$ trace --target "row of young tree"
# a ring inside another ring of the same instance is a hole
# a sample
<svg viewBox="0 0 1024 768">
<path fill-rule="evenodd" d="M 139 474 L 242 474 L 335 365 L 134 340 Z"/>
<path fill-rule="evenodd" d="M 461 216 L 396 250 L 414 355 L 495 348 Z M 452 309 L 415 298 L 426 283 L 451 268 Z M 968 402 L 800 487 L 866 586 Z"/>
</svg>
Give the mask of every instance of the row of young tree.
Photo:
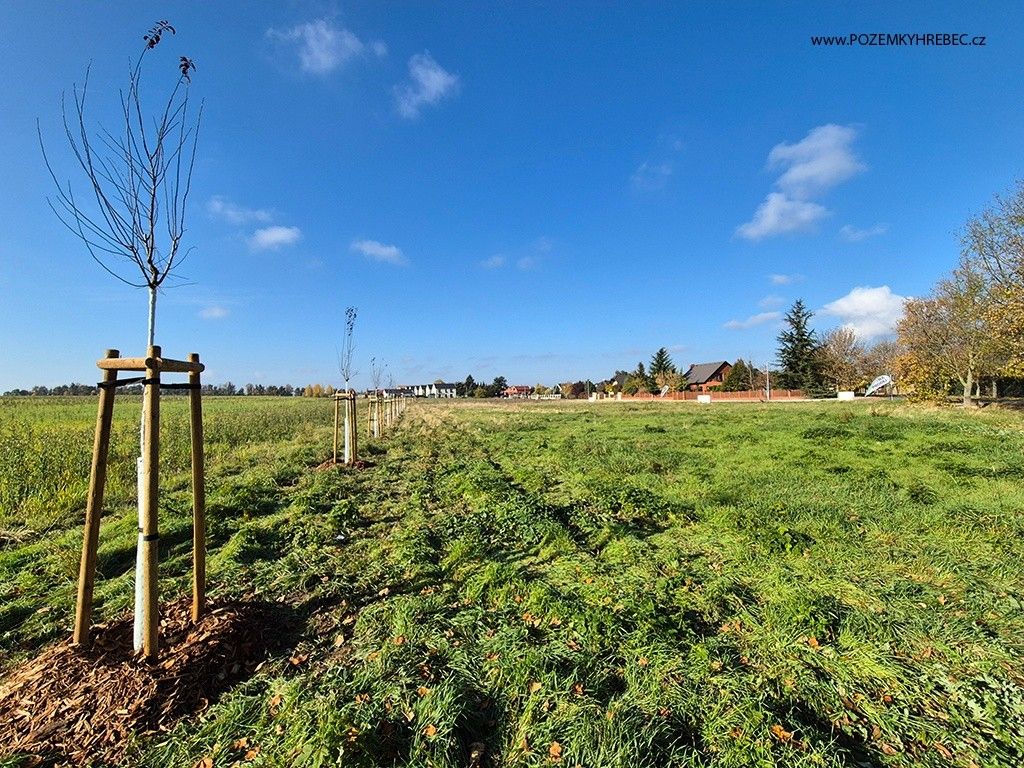
<svg viewBox="0 0 1024 768">
<path fill-rule="evenodd" d="M 1024 180 L 1008 196 L 996 196 L 988 208 L 967 223 L 962 236 L 960 264 L 947 276 L 940 280 L 926 297 L 908 300 L 896 331 L 900 351 L 897 368 L 902 382 L 918 397 L 944 397 L 955 391 L 966 404 L 983 393 L 997 397 L 1011 387 L 1019 389 L 1024 373 Z"/>
</svg>

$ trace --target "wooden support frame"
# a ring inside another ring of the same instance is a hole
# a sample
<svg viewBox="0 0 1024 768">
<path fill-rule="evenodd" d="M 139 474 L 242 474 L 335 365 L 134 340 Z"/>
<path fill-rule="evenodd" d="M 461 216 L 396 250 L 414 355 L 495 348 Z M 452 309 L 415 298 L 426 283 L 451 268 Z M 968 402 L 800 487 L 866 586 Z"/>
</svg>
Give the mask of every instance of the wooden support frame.
<svg viewBox="0 0 1024 768">
<path fill-rule="evenodd" d="M 90 478 L 90 483 L 85 518 L 85 526 L 79 576 L 73 642 L 76 646 L 87 644 L 91 625 L 99 530 L 105 488 L 107 465 L 117 373 L 117 369 L 105 369 L 100 390 Z M 117 358 L 120 352 L 115 349 L 107 349 L 105 359 Z"/>
<path fill-rule="evenodd" d="M 193 493 L 193 574 L 192 617 L 195 622 L 204 614 L 206 602 L 205 589 L 205 480 L 201 391 L 201 374 L 205 369 L 197 354 L 191 353 L 187 361 L 162 358 L 160 346 L 149 347 L 145 358 L 120 358 L 118 350 L 109 349 L 96 365 L 103 373 L 100 391 L 80 566 L 73 643 L 78 646 L 87 645 L 91 628 L 100 520 L 104 495 L 114 403 L 119 371 L 145 371 L 143 398 L 143 477 L 139 533 L 142 559 L 142 592 L 141 621 L 143 629 L 142 652 L 151 659 L 157 656 L 159 649 L 159 531 L 158 520 L 159 498 L 159 441 L 161 372 L 188 373 Z"/>
</svg>

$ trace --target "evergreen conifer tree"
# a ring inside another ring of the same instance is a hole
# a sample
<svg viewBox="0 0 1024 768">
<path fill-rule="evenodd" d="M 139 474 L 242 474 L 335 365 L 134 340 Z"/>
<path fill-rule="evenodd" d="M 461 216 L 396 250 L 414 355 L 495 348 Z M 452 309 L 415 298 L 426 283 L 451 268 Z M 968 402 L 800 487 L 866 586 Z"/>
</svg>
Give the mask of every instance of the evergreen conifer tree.
<svg viewBox="0 0 1024 768">
<path fill-rule="evenodd" d="M 666 348 L 662 347 L 653 356 L 650 363 L 650 376 L 655 378 L 676 372 L 676 368 L 670 357 Z"/>
<path fill-rule="evenodd" d="M 809 323 L 814 314 L 804 306 L 802 299 L 797 299 L 785 317 L 786 328 L 778 334 L 778 359 L 780 367 L 775 384 L 778 388 L 791 389 L 801 389 L 808 393 L 816 392 L 822 388 L 823 378 L 819 341 Z"/>
</svg>

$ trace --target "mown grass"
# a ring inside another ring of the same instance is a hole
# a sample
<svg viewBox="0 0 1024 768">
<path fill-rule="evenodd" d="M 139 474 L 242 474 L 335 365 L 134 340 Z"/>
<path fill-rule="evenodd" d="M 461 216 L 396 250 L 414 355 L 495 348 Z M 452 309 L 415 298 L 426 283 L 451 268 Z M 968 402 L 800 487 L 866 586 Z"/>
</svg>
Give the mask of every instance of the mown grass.
<svg viewBox="0 0 1024 768">
<path fill-rule="evenodd" d="M 244 403 L 276 411 L 281 430 L 264 428 L 269 412 L 241 413 L 235 401 L 210 401 L 208 424 L 223 418 L 228 439 L 210 449 L 211 576 L 218 594 L 254 594 L 292 607 L 301 637 L 290 660 L 278 658 L 199 717 L 139 746 L 138 763 L 152 765 L 232 764 L 249 752 L 251 765 L 468 766 L 474 743 L 485 744 L 484 765 L 674 766 L 1019 765 L 1024 759 L 1024 614 L 1021 610 L 1024 442 L 1020 415 L 861 404 L 760 405 L 628 404 L 419 405 L 395 434 L 365 446 L 375 465 L 362 471 L 313 471 L 329 452 L 328 407 L 306 401 Z M 13 530 L 0 554 L 0 644 L 13 658 L 68 630 L 80 535 L 80 510 L 73 502 L 39 528 L 23 503 L 0 524 Z M 108 615 L 128 607 L 134 538 L 129 471 L 104 527 L 99 596 Z M 187 452 L 176 465 L 170 452 L 163 514 L 165 594 L 186 591 L 189 570 Z M 37 429 L 70 421 L 79 407 L 59 403 L 23 420 Z M 53 471 L 75 477 L 72 458 Z M 92 415 L 84 408 L 85 452 Z"/>
</svg>

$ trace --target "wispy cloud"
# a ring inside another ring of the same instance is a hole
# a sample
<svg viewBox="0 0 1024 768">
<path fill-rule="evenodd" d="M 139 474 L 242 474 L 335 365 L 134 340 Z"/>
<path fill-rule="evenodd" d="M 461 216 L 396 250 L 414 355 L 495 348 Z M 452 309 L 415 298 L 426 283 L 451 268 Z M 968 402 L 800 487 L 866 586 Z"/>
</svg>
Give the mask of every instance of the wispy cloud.
<svg viewBox="0 0 1024 768">
<path fill-rule="evenodd" d="M 758 240 L 771 236 L 810 229 L 817 221 L 829 215 L 827 209 L 816 203 L 790 199 L 782 192 L 773 192 L 768 194 L 765 200 L 756 211 L 752 220 L 739 226 L 736 231 L 739 236 L 749 240 Z"/>
<path fill-rule="evenodd" d="M 746 239 L 757 240 L 772 236 L 811 229 L 816 222 L 829 215 L 829 210 L 814 201 L 830 189 L 866 169 L 853 153 L 852 144 L 858 134 L 853 127 L 829 124 L 813 128 L 802 140 L 793 144 L 779 143 L 768 154 L 768 168 L 784 169 L 774 184 L 779 190 L 768 194 L 751 221 L 737 227 L 736 234 Z"/>
<path fill-rule="evenodd" d="M 760 313 L 750 316 L 743 320 L 732 319 L 723 324 L 725 328 L 737 330 L 740 329 L 746 329 L 767 323 L 779 320 L 782 316 L 781 312 L 773 311 Z"/>
<path fill-rule="evenodd" d="M 770 282 L 774 285 L 788 285 L 803 279 L 803 275 L 797 274 L 781 274 L 778 273 L 769 275 Z"/>
<path fill-rule="evenodd" d="M 859 339 L 866 340 L 893 333 L 897 322 L 902 317 L 904 304 L 908 297 L 901 296 L 892 292 L 888 285 L 878 287 L 856 287 L 844 296 L 825 305 L 821 313 L 839 318 L 844 326 L 854 331 Z"/>
<path fill-rule="evenodd" d="M 764 297 L 758 302 L 758 306 L 763 309 L 768 310 L 775 309 L 783 305 L 785 301 L 783 297 L 776 295 L 769 295 Z"/>
<path fill-rule="evenodd" d="M 323 75 L 331 72 L 352 60 L 368 53 L 381 57 L 387 54 L 387 46 L 379 40 L 367 45 L 348 29 L 336 27 L 327 19 L 319 19 L 314 21 L 300 24 L 285 30 L 268 29 L 267 36 L 294 46 L 297 53 L 302 70 L 314 74 Z"/>
<path fill-rule="evenodd" d="M 292 245 L 301 239 L 302 232 L 298 227 L 280 226 L 276 225 L 264 228 L 257 229 L 248 240 L 250 247 L 256 250 L 274 250 L 283 246 Z"/>
<path fill-rule="evenodd" d="M 494 255 L 480 262 L 482 267 L 489 269 L 497 269 L 503 267 L 506 262 L 506 257 L 502 255 Z"/>
<path fill-rule="evenodd" d="M 873 237 L 882 235 L 887 233 L 889 228 L 887 224 L 877 224 L 866 229 L 860 229 L 847 224 L 840 229 L 840 237 L 847 242 L 859 242 Z"/>
<path fill-rule="evenodd" d="M 819 196 L 838 184 L 867 169 L 854 155 L 851 146 L 858 133 L 853 127 L 828 124 L 812 129 L 805 138 L 794 144 L 779 143 L 769 152 L 768 162 L 770 167 L 786 167 L 785 171 L 775 184 L 786 194 L 797 199 L 808 199 Z"/>
<path fill-rule="evenodd" d="M 240 225 L 252 223 L 266 223 L 272 221 L 273 213 L 269 210 L 247 208 L 236 204 L 221 196 L 212 196 L 207 204 L 207 211 L 211 217 L 219 219 L 235 225 Z"/>
<path fill-rule="evenodd" d="M 356 240 L 351 245 L 351 249 L 373 260 L 400 266 L 407 265 L 408 261 L 398 246 L 384 244 L 374 240 Z"/>
<path fill-rule="evenodd" d="M 657 162 L 645 161 L 634 171 L 630 178 L 630 182 L 633 189 L 639 191 L 651 191 L 664 188 L 673 174 L 673 164 L 667 161 Z"/>
<path fill-rule="evenodd" d="M 527 270 L 532 269 L 537 266 L 538 262 L 537 258 L 533 256 L 525 256 L 518 259 L 516 263 L 517 268 L 521 270 Z"/>
<path fill-rule="evenodd" d="M 214 305 L 205 307 L 199 311 L 198 315 L 201 319 L 208 320 L 216 320 L 225 318 L 230 315 L 230 310 L 225 307 L 217 305 Z"/>
<path fill-rule="evenodd" d="M 455 93 L 459 86 L 459 80 L 457 76 L 447 71 L 432 58 L 428 52 L 413 55 L 409 60 L 408 65 L 410 82 L 395 87 L 396 106 L 400 115 L 407 119 L 416 119 L 423 107 L 436 104 L 444 98 Z"/>
<path fill-rule="evenodd" d="M 547 236 L 541 236 L 534 241 L 533 248 L 540 253 L 546 253 L 551 251 L 555 244 L 553 239 Z"/>
</svg>

